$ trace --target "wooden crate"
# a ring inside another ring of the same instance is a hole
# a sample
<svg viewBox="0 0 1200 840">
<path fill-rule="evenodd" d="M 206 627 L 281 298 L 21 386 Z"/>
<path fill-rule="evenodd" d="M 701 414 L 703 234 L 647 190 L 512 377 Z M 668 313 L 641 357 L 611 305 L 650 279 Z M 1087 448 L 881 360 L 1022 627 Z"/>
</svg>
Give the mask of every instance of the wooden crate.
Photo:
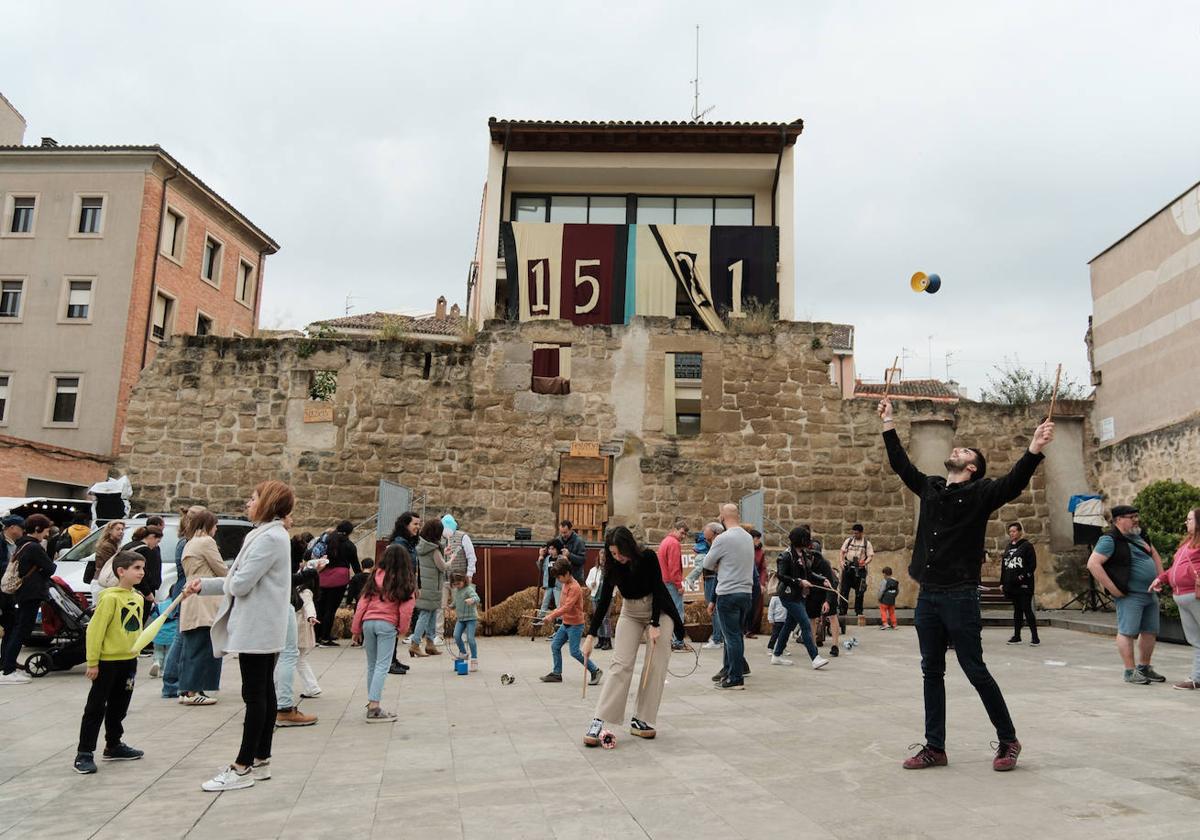
<svg viewBox="0 0 1200 840">
<path fill-rule="evenodd" d="M 560 463 L 559 484 L 559 519 L 571 520 L 575 530 L 587 541 L 603 541 L 605 526 L 609 518 L 609 495 L 610 459 L 605 456 L 582 456 L 564 455 Z"/>
</svg>

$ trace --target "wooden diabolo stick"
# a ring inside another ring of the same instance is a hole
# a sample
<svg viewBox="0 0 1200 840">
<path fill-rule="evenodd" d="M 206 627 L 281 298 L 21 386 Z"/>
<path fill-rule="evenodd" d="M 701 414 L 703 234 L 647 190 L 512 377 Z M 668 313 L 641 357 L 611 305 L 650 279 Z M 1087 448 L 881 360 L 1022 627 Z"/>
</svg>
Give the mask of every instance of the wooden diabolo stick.
<svg viewBox="0 0 1200 840">
<path fill-rule="evenodd" d="M 649 673 L 655 645 L 654 641 L 647 641 L 647 652 L 644 659 L 642 676 L 639 685 L 639 693 L 644 690 L 648 682 Z"/>
<path fill-rule="evenodd" d="M 1052 420 L 1053 415 L 1058 391 L 1060 383 L 1062 363 L 1057 366 L 1055 382 L 1050 403 L 1047 421 Z"/>
<path fill-rule="evenodd" d="M 585 655 L 585 660 L 583 668 L 583 674 L 582 693 L 581 695 L 582 699 L 586 699 L 586 690 L 588 682 L 589 672 L 586 664 L 590 657 Z"/>
<path fill-rule="evenodd" d="M 888 371 L 885 380 L 885 387 L 882 399 L 886 400 L 889 394 L 895 369 L 898 364 L 900 356 L 896 356 L 894 359 L 893 364 Z"/>
</svg>

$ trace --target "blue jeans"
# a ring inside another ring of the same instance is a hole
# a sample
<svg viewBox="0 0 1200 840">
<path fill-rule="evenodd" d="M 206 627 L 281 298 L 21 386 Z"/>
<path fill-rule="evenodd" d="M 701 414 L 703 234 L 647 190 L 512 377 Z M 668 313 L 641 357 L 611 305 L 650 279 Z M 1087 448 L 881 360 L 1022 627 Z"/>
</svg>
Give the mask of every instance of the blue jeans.
<svg viewBox="0 0 1200 840">
<path fill-rule="evenodd" d="M 944 679 L 947 646 L 952 643 L 960 666 L 980 698 L 1001 742 L 1016 741 L 1015 729 L 1000 689 L 985 665 L 982 654 L 980 603 L 978 586 L 972 585 L 941 591 L 920 590 L 914 617 L 920 649 L 924 688 L 925 714 L 925 737 L 927 745 L 940 750 L 945 747 L 945 718 L 946 712 Z"/>
<path fill-rule="evenodd" d="M 546 586 L 541 606 L 541 611 L 548 611 L 556 607 L 560 601 L 561 597 L 561 584 L 556 582 L 553 586 Z"/>
<path fill-rule="evenodd" d="M 719 611 L 714 609 L 712 616 L 712 632 L 710 640 L 716 644 L 723 644 L 723 636 L 722 623 Z M 706 601 L 711 604 L 715 602 L 716 598 L 715 590 L 717 581 L 716 577 L 710 577 L 704 580 L 704 592 Z"/>
<path fill-rule="evenodd" d="M 737 684 L 743 682 L 744 636 L 740 631 L 751 608 L 752 598 L 751 593 L 738 593 L 717 595 L 715 614 L 720 616 L 721 624 L 725 627 L 729 627 L 733 630 L 724 638 L 724 662 L 727 681 Z"/>
<path fill-rule="evenodd" d="M 375 703 L 380 703 L 386 678 L 392 659 L 398 633 L 396 626 L 386 621 L 372 619 L 364 622 L 362 628 L 364 647 L 366 652 L 367 664 L 368 700 Z"/>
<path fill-rule="evenodd" d="M 477 659 L 476 630 L 477 622 L 476 618 L 466 620 L 456 620 L 453 636 L 460 654 L 465 655 L 467 646 L 469 646 L 471 659 Z"/>
<path fill-rule="evenodd" d="M 780 656 L 786 647 L 791 634 L 796 627 L 800 628 L 802 642 L 811 659 L 815 659 L 819 653 L 814 640 L 812 630 L 812 623 L 808 615 L 803 601 L 781 600 L 780 602 L 787 614 L 782 633 L 776 637 L 775 645 L 773 651 L 774 655 Z"/>
<path fill-rule="evenodd" d="M 672 599 L 675 605 L 680 618 L 680 622 L 675 629 L 675 638 L 678 642 L 682 642 L 684 638 L 684 604 L 683 593 L 672 584 L 666 583 L 666 588 Z"/>
<path fill-rule="evenodd" d="M 412 636 L 412 644 L 419 645 L 423 637 L 427 637 L 431 641 L 436 638 L 436 618 L 438 611 L 436 608 L 428 610 L 422 609 L 419 613 L 414 632 Z"/>
<path fill-rule="evenodd" d="M 181 658 L 183 650 L 183 645 L 181 640 L 182 634 L 179 630 L 175 639 L 171 645 L 166 657 L 162 672 L 162 698 L 172 698 L 178 696 Z"/>
<path fill-rule="evenodd" d="M 571 656 L 586 667 L 590 674 L 597 670 L 597 666 L 589 659 L 585 661 L 581 648 L 581 642 L 584 625 L 568 625 L 562 624 L 557 630 L 551 640 L 551 648 L 553 667 L 553 673 L 562 674 L 562 659 L 561 650 L 564 644 L 569 643 L 569 651 Z"/>
<path fill-rule="evenodd" d="M 297 637 L 296 615 L 289 602 L 286 609 L 289 614 L 286 625 L 285 642 L 278 655 L 273 674 L 276 696 L 277 710 L 289 710 L 295 705 L 293 688 L 295 671 L 299 656 Z"/>
</svg>

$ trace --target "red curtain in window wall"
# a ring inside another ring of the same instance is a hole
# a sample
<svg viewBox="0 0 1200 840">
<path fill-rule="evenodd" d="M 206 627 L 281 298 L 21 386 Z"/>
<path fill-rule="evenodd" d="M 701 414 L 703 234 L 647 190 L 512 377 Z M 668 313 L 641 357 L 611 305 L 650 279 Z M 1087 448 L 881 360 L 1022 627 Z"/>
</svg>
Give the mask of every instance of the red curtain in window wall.
<svg viewBox="0 0 1200 840">
<path fill-rule="evenodd" d="M 533 352 L 533 369 L 532 373 L 533 377 L 549 378 L 558 377 L 560 373 L 559 348 L 536 348 Z"/>
</svg>

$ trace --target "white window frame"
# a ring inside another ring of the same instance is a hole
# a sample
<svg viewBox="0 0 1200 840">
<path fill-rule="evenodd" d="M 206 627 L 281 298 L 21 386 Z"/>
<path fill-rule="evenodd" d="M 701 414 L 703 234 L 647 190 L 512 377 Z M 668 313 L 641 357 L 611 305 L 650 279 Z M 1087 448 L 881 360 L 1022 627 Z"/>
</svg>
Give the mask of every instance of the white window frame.
<svg viewBox="0 0 1200 840">
<path fill-rule="evenodd" d="M 0 237 L 7 238 L 31 238 L 36 235 L 38 218 L 41 206 L 41 194 L 37 192 L 12 191 L 5 195 L 3 219 L 3 225 L 0 229 Z M 34 204 L 30 232 L 11 232 L 12 221 L 15 214 L 15 202 L 16 198 L 34 198 Z"/>
<path fill-rule="evenodd" d="M 151 311 L 151 322 L 149 326 L 149 340 L 157 344 L 163 344 L 175 334 L 175 322 L 178 316 L 178 298 L 160 287 L 154 291 L 156 296 L 160 295 L 170 301 L 170 307 L 164 327 L 164 334 L 162 338 L 155 337 L 153 333 L 154 321 L 154 305 Z"/>
<path fill-rule="evenodd" d="M 199 276 L 202 281 L 209 285 L 219 289 L 221 287 L 222 271 L 226 248 L 226 244 L 223 240 L 206 230 L 200 256 Z M 219 249 L 214 267 L 215 278 L 210 279 L 204 275 L 206 253 L 210 239 L 218 245 Z"/>
<path fill-rule="evenodd" d="M 22 287 L 17 315 L 13 317 L 0 317 L 0 325 L 9 324 L 18 324 L 23 323 L 24 314 L 26 309 L 26 300 L 29 287 L 27 276 L 8 275 L 0 276 L 0 282 L 20 282 Z"/>
<path fill-rule="evenodd" d="M 96 276 L 78 275 L 65 275 L 62 281 L 58 310 L 57 323 L 69 325 L 92 324 L 94 319 L 97 296 L 97 280 Z M 88 314 L 86 318 L 70 318 L 67 314 L 70 296 L 70 282 L 89 282 L 91 286 L 91 295 L 88 307 Z"/>
<path fill-rule="evenodd" d="M 188 224 L 188 216 L 180 208 L 168 203 L 164 211 L 162 222 L 162 233 L 160 234 L 159 253 L 182 267 L 185 256 Z M 181 224 L 176 238 L 177 254 L 164 249 L 163 237 L 166 232 L 169 216 L 173 214 L 180 218 Z"/>
<path fill-rule="evenodd" d="M 9 371 L 0 371 L 0 378 L 6 378 L 7 382 L 2 386 L 5 390 L 3 405 L 0 409 L 0 427 L 6 427 L 8 424 L 8 409 L 12 399 L 13 385 L 15 374 Z"/>
<path fill-rule="evenodd" d="M 44 424 L 44 428 L 78 428 L 83 401 L 84 383 L 85 378 L 83 372 L 57 371 L 49 374 L 49 385 Z M 73 420 L 69 422 L 57 422 L 53 421 L 54 407 L 58 390 L 58 379 L 73 378 L 77 379 L 75 408 Z"/>
<path fill-rule="evenodd" d="M 73 199 L 73 206 L 70 218 L 70 225 L 68 233 L 69 238 L 84 239 L 96 239 L 103 238 L 110 209 L 109 197 L 107 193 L 101 192 L 75 192 Z M 93 233 L 79 233 L 79 225 L 81 220 L 82 202 L 83 198 L 98 198 L 102 200 L 98 232 Z"/>
<path fill-rule="evenodd" d="M 217 335 L 217 323 L 215 317 L 202 310 L 197 309 L 196 318 L 193 334 L 198 336 L 199 322 L 201 318 L 208 319 L 210 326 L 210 332 L 206 334 L 212 336 Z"/>
<path fill-rule="evenodd" d="M 256 296 L 258 279 L 257 276 L 257 267 L 255 263 L 247 259 L 243 256 L 239 254 L 238 265 L 238 275 L 235 281 L 236 285 L 234 291 L 235 301 L 247 308 L 253 310 L 254 302 Z M 241 297 L 242 267 L 248 268 L 251 282 L 251 293 L 248 298 Z"/>
</svg>

